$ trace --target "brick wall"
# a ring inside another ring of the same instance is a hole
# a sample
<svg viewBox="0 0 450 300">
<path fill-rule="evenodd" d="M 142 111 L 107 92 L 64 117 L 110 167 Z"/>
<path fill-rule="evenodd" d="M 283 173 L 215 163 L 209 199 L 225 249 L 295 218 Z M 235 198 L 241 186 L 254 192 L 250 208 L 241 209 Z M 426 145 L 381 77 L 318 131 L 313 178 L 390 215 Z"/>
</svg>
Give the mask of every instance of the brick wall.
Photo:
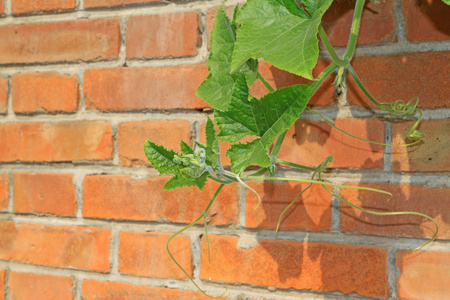
<svg viewBox="0 0 450 300">
<path fill-rule="evenodd" d="M 209 106 L 193 94 L 207 74 L 208 35 L 220 1 L 92 0 L 0 0 L 0 299 L 205 299 L 168 257 L 164 248 L 168 237 L 196 218 L 216 189 L 218 184 L 208 183 L 203 193 L 191 187 L 163 193 L 162 187 L 167 178 L 160 177 L 144 158 L 143 145 L 146 138 L 177 150 L 180 138 L 191 143 L 201 138 Z M 353 66 L 372 94 L 384 103 L 419 96 L 424 118 L 420 129 L 428 135 L 421 144 L 408 148 L 394 148 L 371 145 L 346 137 L 306 112 L 289 132 L 279 157 L 315 167 L 328 155 L 335 155 L 335 160 L 325 179 L 334 183 L 381 188 L 393 193 L 394 197 L 389 203 L 384 197 L 354 190 L 334 189 L 338 193 L 357 205 L 384 211 L 418 211 L 432 216 L 441 225 L 437 241 L 418 252 L 408 253 L 405 248 L 418 246 L 433 234 L 433 225 L 425 219 L 416 217 L 378 217 L 359 212 L 333 198 L 319 187 L 309 190 L 285 217 L 278 236 L 274 231 L 280 213 L 305 185 L 292 183 L 249 182 L 262 197 L 262 206 L 253 212 L 257 197 L 236 184 L 227 186 L 211 208 L 210 235 L 212 262 L 208 262 L 206 245 L 202 226 L 195 226 L 174 240 L 172 251 L 183 267 L 210 293 L 219 294 L 227 287 L 226 299 L 367 299 L 371 298 L 450 299 L 450 187 L 448 179 L 450 168 L 450 8 L 438 0 L 384 0 L 379 6 L 368 2 L 362 19 L 361 37 Z M 351 79 L 338 94 L 334 90 L 331 77 L 310 102 L 318 111 L 335 120 L 338 126 L 363 138 L 402 144 L 410 122 L 383 118 L 360 93 Z M 336 0 L 323 22 L 332 42 L 342 52 L 350 27 L 354 1 Z M 277 88 L 306 81 L 261 62 L 260 70 L 270 84 Z M 322 54 L 314 74 L 324 69 L 330 61 Z M 252 90 L 255 95 L 262 95 L 265 89 L 257 82 Z M 289 172 L 290 177 L 308 178 L 307 174 Z"/>
</svg>

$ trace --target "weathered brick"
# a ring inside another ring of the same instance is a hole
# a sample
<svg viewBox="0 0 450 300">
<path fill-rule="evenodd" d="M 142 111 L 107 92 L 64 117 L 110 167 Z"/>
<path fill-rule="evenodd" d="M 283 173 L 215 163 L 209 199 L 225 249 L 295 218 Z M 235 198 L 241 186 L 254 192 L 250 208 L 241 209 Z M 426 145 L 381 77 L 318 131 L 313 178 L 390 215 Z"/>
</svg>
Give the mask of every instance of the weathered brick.
<svg viewBox="0 0 450 300">
<path fill-rule="evenodd" d="M 14 76 L 12 82 L 12 106 L 15 113 L 32 113 L 36 111 L 41 110 L 54 113 L 59 112 L 73 112 L 78 108 L 79 100 L 78 79 L 76 75 L 65 75 L 52 72 L 53 73 L 22 73 Z"/>
<path fill-rule="evenodd" d="M 74 299 L 74 292 L 72 288 L 75 280 L 71 277 L 49 275 L 26 273 L 10 272 L 9 279 L 9 293 L 10 299 L 34 299 L 38 300 L 53 299 L 62 299 L 66 300 Z"/>
<path fill-rule="evenodd" d="M 195 95 L 197 88 L 206 77 L 208 73 L 205 65 L 182 65 L 170 67 L 140 68 L 91 69 L 86 71 L 84 81 L 84 89 L 86 105 L 87 109 L 94 109 L 106 111 L 154 110 L 179 109 L 201 109 L 209 106 L 202 100 Z"/>
<path fill-rule="evenodd" d="M 8 123 L 0 124 L 0 140 L 5 142 L 0 143 L 0 161 L 6 162 L 11 161 L 27 161 L 48 162 L 69 161 L 92 160 L 106 160 L 112 158 L 112 131 L 110 123 L 105 121 L 74 121 L 72 122 L 48 123 Z"/>
<path fill-rule="evenodd" d="M 0 210 L 4 210 L 8 209 L 9 199 L 9 181 L 8 176 L 6 173 L 2 173 L 1 175 L 0 173 Z"/>
<path fill-rule="evenodd" d="M 288 132 L 281 148 L 279 158 L 300 164 L 315 167 L 322 163 L 325 158 L 330 155 L 334 156 L 334 160 L 330 167 L 333 168 L 381 168 L 383 164 L 383 147 L 379 145 L 371 144 L 348 136 L 330 127 L 327 123 L 305 120 L 298 120 Z M 383 122 L 377 119 L 360 119 L 348 118 L 346 119 L 335 119 L 335 126 L 349 133 L 364 139 L 380 142 L 384 142 L 384 129 Z"/>
<path fill-rule="evenodd" d="M 16 261 L 24 263 L 57 267 L 82 269 L 101 272 L 107 272 L 109 269 L 109 256 L 110 234 L 110 230 L 85 227 L 63 226 L 51 226 L 27 223 L 17 224 L 12 221 L 1 220 L 0 223 L 0 259 L 8 261 Z"/>
<path fill-rule="evenodd" d="M 144 151 L 144 141 L 149 140 L 170 149 L 180 152 L 180 141 L 183 140 L 192 146 L 191 137 L 190 121 L 184 120 L 152 120 L 150 121 L 141 121 L 120 123 L 118 127 L 118 138 L 119 160 L 122 165 L 150 165 L 150 163 L 146 157 Z"/>
<path fill-rule="evenodd" d="M 403 0 L 402 3 L 406 26 L 407 39 L 414 42 L 448 40 L 450 39 L 450 20 L 448 17 L 450 13 L 450 7 L 443 2 L 434 0 L 428 1 L 422 0 L 418 1 L 414 0 Z"/>
<path fill-rule="evenodd" d="M 85 0 L 85 8 L 109 7 L 116 6 L 123 6 L 131 4 L 135 4 L 148 3 L 160 1 L 161 0 Z"/>
<path fill-rule="evenodd" d="M 396 41 L 396 37 L 394 21 L 394 0 L 383 0 L 379 6 L 371 2 L 367 2 L 364 8 L 361 20 L 360 31 L 357 43 L 359 45 L 381 43 L 388 43 Z M 336 0 L 331 6 L 324 15 L 322 24 L 332 44 L 337 47 L 342 47 L 346 46 L 350 34 L 355 2 L 346 0 Z"/>
<path fill-rule="evenodd" d="M 75 9 L 76 0 L 12 0 L 12 10 L 13 14 L 22 14 L 35 12 L 56 11 L 71 10 Z"/>
<path fill-rule="evenodd" d="M 355 292 L 363 296 L 386 297 L 388 293 L 387 280 L 387 251 L 379 247 L 331 244 L 327 243 L 306 243 L 290 241 L 270 240 L 260 240 L 255 247 L 248 249 L 238 248 L 238 237 L 209 235 L 212 257 L 209 264 L 206 240 L 202 240 L 200 279 L 223 282 L 269 286 L 275 286 L 282 289 L 294 288 L 299 289 L 309 289 L 328 292 L 339 291 L 346 294 Z"/>
<path fill-rule="evenodd" d="M 400 275 L 397 281 L 397 286 L 398 296 L 403 299 L 419 300 L 420 299 L 448 299 L 450 292 L 450 252 L 433 252 L 417 251 L 413 252 L 397 251 L 397 266 L 400 271 Z"/>
<path fill-rule="evenodd" d="M 205 299 L 205 296 L 199 292 L 187 291 L 184 290 L 145 286 L 141 285 L 135 285 L 119 282 L 104 282 L 93 280 L 84 280 L 82 284 L 82 289 L 83 299 L 88 300 L 102 300 L 145 299 L 172 300 L 172 299 L 183 300 L 201 300 Z M 222 299 L 229 299 L 227 298 L 219 298 Z"/>
<path fill-rule="evenodd" d="M 119 235 L 119 272 L 124 273 L 141 276 L 164 278 L 175 278 L 182 279 L 187 278 L 183 272 L 171 259 L 166 250 L 166 243 L 172 234 L 149 232 L 142 233 L 134 232 L 121 232 Z M 190 276 L 192 276 L 193 266 L 190 243 L 190 238 L 185 235 L 179 235 L 172 240 L 170 244 L 170 249 L 174 257 Z"/>
<path fill-rule="evenodd" d="M 448 119 L 440 120 L 422 120 L 418 129 L 424 132 L 426 136 L 419 144 L 407 147 L 396 147 L 392 149 L 393 166 L 395 171 L 450 171 L 450 134 L 450 123 Z M 403 122 L 392 125 L 392 135 L 394 144 L 399 144 L 412 143 L 406 136 L 406 132 L 415 122 Z"/>
<path fill-rule="evenodd" d="M 13 209 L 15 213 L 34 213 L 53 214 L 67 216 L 74 216 L 76 212 L 77 206 L 75 187 L 73 183 L 73 174 L 43 173 L 19 173 L 13 173 Z"/>
<path fill-rule="evenodd" d="M 136 16 L 129 18 L 127 22 L 126 41 L 126 45 L 127 57 L 132 58 L 174 57 L 187 56 L 191 56 L 196 55 L 201 44 L 201 37 L 199 27 L 199 15 L 197 11 L 191 12 L 184 12 L 168 14 L 161 14 L 142 16 Z"/>
<path fill-rule="evenodd" d="M 5 293 L 6 277 L 6 270 L 0 270 L 0 300 L 4 300 Z"/>
<path fill-rule="evenodd" d="M 284 209 L 289 205 L 308 184 L 289 182 L 261 182 L 251 181 L 247 183 L 261 196 L 261 205 L 256 210 L 252 211 L 256 206 L 258 202 L 257 196 L 252 192 L 247 189 L 246 206 L 246 226 L 250 228 L 264 228 L 275 229 L 277 225 L 279 218 Z M 285 214 L 280 225 L 280 230 L 298 229 L 315 230 L 330 230 L 332 221 L 331 210 L 331 195 L 320 186 L 314 184 L 309 190 L 305 192 Z"/>
<path fill-rule="evenodd" d="M 161 190 L 170 177 L 164 176 L 153 176 L 140 180 L 127 175 L 93 175 L 86 176 L 83 186 L 83 216 L 88 218 L 119 219 L 154 221 L 164 220 L 179 223 L 190 223 L 204 210 L 219 185 L 214 182 L 208 182 L 203 191 L 192 187 L 179 188 L 175 190 L 167 191 Z M 223 189 L 208 212 L 209 215 L 214 215 L 211 222 L 216 225 L 224 225 L 237 223 L 238 204 L 237 185 L 231 185 Z"/>
<path fill-rule="evenodd" d="M 367 89 L 377 101 L 384 103 L 390 103 L 400 100 L 407 102 L 414 97 L 419 97 L 420 101 L 418 107 L 421 108 L 442 108 L 450 106 L 450 101 L 448 96 L 450 93 L 450 81 L 448 76 L 442 76 L 443 73 L 450 68 L 450 51 L 443 51 L 441 52 L 430 52 L 414 53 L 391 56 L 357 57 L 352 61 L 352 65 L 357 73 L 360 79 Z M 368 107 L 375 107 L 359 89 L 349 74 L 348 91 L 348 103 Z"/>
<path fill-rule="evenodd" d="M 8 88 L 7 78 L 2 76 L 0 76 L 0 114 L 3 114 L 7 112 Z"/>
<path fill-rule="evenodd" d="M 14 25 L 0 26 L 0 36 L 2 36 L 2 42 L 0 45 L 0 64 L 29 63 L 59 62 L 76 61 L 87 61 L 111 59 L 118 58 L 121 41 L 119 24 L 118 19 L 100 19 L 96 20 L 82 20 L 62 22 L 45 23 Z"/>
<path fill-rule="evenodd" d="M 444 239 L 450 239 L 450 225 L 446 220 L 446 216 L 450 215 L 450 209 L 447 199 L 450 192 L 450 188 L 431 188 L 419 185 L 401 184 L 375 183 L 348 183 L 345 185 L 375 188 L 392 193 L 393 197 L 389 202 L 389 195 L 372 192 L 352 189 L 341 189 L 341 196 L 355 205 L 375 211 L 386 212 L 407 211 L 418 212 L 432 217 L 439 224 L 439 233 L 437 238 Z M 434 235 L 436 228 L 433 222 L 423 217 L 408 215 L 382 216 L 378 216 L 362 212 L 343 203 L 341 205 L 341 230 L 345 232 L 350 232 L 377 235 L 416 237 L 421 238 L 429 238 Z"/>
</svg>

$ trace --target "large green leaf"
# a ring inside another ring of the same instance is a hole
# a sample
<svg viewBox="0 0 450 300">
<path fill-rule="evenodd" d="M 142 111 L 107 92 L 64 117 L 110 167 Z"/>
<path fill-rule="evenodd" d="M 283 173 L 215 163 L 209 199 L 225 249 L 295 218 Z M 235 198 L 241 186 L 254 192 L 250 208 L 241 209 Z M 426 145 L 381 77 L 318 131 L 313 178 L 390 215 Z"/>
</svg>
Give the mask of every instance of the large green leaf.
<svg viewBox="0 0 450 300">
<path fill-rule="evenodd" d="M 268 94 L 259 100 L 254 98 L 250 102 L 248 99 L 248 88 L 245 82 L 245 77 L 241 76 L 237 81 L 236 88 L 234 95 L 239 95 L 232 98 L 228 111 L 215 111 L 215 117 L 220 130 L 219 138 L 223 140 L 234 142 L 238 141 L 245 136 L 252 135 L 259 137 L 255 140 L 245 144 L 233 144 L 226 154 L 230 157 L 233 171 L 237 172 L 251 164 L 256 163 L 263 167 L 270 167 L 269 147 L 281 133 L 290 128 L 298 118 L 298 116 L 305 108 L 310 96 L 310 86 L 302 85 L 296 85 L 280 89 L 274 92 Z"/>
<path fill-rule="evenodd" d="M 296 4 L 295 0 L 248 0 L 238 13 L 236 22 L 242 25 L 237 32 L 237 39 L 232 59 L 231 71 L 236 70 L 250 58 L 256 59 L 260 57 L 279 68 L 312 80 L 312 70 L 316 65 L 319 51 L 317 35 L 322 16 L 333 0 L 309 0 L 307 5 L 312 11 L 311 16 L 306 15 L 304 11 Z"/>
</svg>

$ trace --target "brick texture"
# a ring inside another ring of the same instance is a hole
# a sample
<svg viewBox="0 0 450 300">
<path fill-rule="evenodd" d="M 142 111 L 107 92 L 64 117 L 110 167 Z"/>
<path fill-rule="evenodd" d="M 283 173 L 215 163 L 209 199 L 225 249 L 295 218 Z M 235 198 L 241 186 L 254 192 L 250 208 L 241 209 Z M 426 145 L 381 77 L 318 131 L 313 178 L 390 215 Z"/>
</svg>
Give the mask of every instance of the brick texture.
<svg viewBox="0 0 450 300">
<path fill-rule="evenodd" d="M 202 242 L 201 268 L 200 275 L 201 279 L 216 281 L 223 281 L 231 283 L 243 283 L 255 285 L 274 286 L 281 288 L 310 289 L 320 291 L 339 291 L 346 294 L 355 292 L 363 296 L 386 297 L 388 292 L 387 283 L 387 250 L 378 247 L 342 245 L 323 243 L 308 243 L 274 240 L 260 240 L 255 247 L 248 249 L 238 248 L 238 238 L 225 236 L 210 236 L 211 252 L 213 256 L 209 264 L 208 259 L 207 246 L 204 238 Z"/>
<path fill-rule="evenodd" d="M 5 293 L 6 275 L 6 270 L 0 270 L 0 300 L 4 300 Z"/>
<path fill-rule="evenodd" d="M 375 99 L 383 103 L 390 103 L 402 99 L 405 103 L 414 97 L 420 97 L 419 108 L 442 108 L 450 106 L 450 100 L 448 96 L 450 92 L 450 81 L 448 76 L 442 76 L 443 72 L 450 69 L 450 51 L 444 51 L 440 52 L 432 52 L 414 53 L 391 56 L 363 57 L 357 57 L 352 61 L 352 65 L 362 82 Z M 359 89 L 349 74 L 348 91 L 348 100 L 350 104 L 368 107 L 375 107 L 364 95 Z"/>
<path fill-rule="evenodd" d="M 145 233 L 127 232 L 121 232 L 119 235 L 119 272 L 141 276 L 164 278 L 177 278 L 182 279 L 187 278 L 180 268 L 172 261 L 166 250 L 166 242 L 172 234 L 167 234 L 152 232 Z M 190 238 L 185 235 L 180 235 L 171 240 L 170 247 L 171 253 L 173 253 L 174 257 L 191 277 L 193 270 L 193 265 L 190 247 Z"/>
<path fill-rule="evenodd" d="M 403 299 L 419 300 L 420 299 L 447 299 L 450 294 L 450 253 L 446 252 L 429 252 L 421 251 L 413 252 L 397 251 L 397 266 L 400 271 L 400 275 L 397 281 L 398 296 Z"/>
<path fill-rule="evenodd" d="M 75 187 L 73 183 L 73 174 L 44 173 L 13 173 L 13 210 L 17 213 L 29 213 L 52 214 L 67 216 L 74 216 L 76 212 L 77 206 Z"/>
<path fill-rule="evenodd" d="M 160 1 L 161 0 L 85 0 L 85 8 L 109 7 L 118 6 L 123 6 L 131 4 L 135 4 L 148 3 Z"/>
<path fill-rule="evenodd" d="M 7 78 L 2 76 L 0 76 L 0 114 L 3 114 L 7 112 L 8 88 Z"/>
<path fill-rule="evenodd" d="M 426 136 L 419 144 L 408 147 L 398 147 L 392 149 L 393 166 L 395 171 L 450 171 L 450 134 L 450 122 L 445 119 L 442 120 L 425 120 L 421 122 L 418 129 L 424 132 Z M 392 135 L 394 144 L 403 144 L 411 141 L 406 138 L 406 132 L 415 122 L 404 122 L 392 125 Z"/>
<path fill-rule="evenodd" d="M 14 76 L 12 82 L 12 103 L 13 111 L 17 113 L 32 113 L 36 111 L 54 112 L 73 112 L 77 109 L 79 101 L 78 80 L 77 75 L 67 75 L 55 73 L 22 73 Z"/>
<path fill-rule="evenodd" d="M 280 151 L 279 158 L 300 164 L 315 167 L 322 163 L 325 158 L 330 155 L 334 156 L 334 162 L 328 167 L 333 168 L 381 168 L 383 164 L 383 147 L 378 145 L 368 143 L 348 136 L 332 128 L 324 122 L 320 122 L 305 120 L 298 120 L 291 129 L 289 129 Z M 335 126 L 349 133 L 364 139 L 380 142 L 384 142 L 384 131 L 383 122 L 377 119 L 357 119 L 349 118 L 347 119 L 337 119 Z"/>
<path fill-rule="evenodd" d="M 261 205 L 256 210 L 252 211 L 258 202 L 257 196 L 252 192 L 247 189 L 246 206 L 246 226 L 250 228 L 263 228 L 276 229 L 277 224 L 280 216 L 283 211 L 297 196 L 309 184 L 303 184 L 291 182 L 259 182 L 251 181 L 247 183 L 261 196 Z M 280 226 L 280 230 L 296 229 L 319 230 L 331 230 L 331 195 L 320 186 L 314 185 L 299 198 L 293 206 L 285 213 Z"/>
<path fill-rule="evenodd" d="M 9 199 L 9 181 L 8 176 L 6 173 L 2 173 L 1 175 L 0 173 L 0 210 L 4 210 L 8 209 Z"/>
<path fill-rule="evenodd" d="M 103 272 L 109 271 L 109 256 L 110 234 L 110 230 L 84 227 L 54 226 L 41 225 L 28 223 L 17 224 L 12 221 L 1 220 L 0 223 L 0 259 L 8 261 L 16 261 L 24 263 L 57 267 L 82 269 Z"/>
<path fill-rule="evenodd" d="M 101 19 L 97 20 L 82 20 L 63 22 L 14 25 L 0 26 L 0 35 L 3 41 L 0 45 L 0 64 L 60 62 L 77 61 L 88 61 L 118 58 L 121 39 L 118 19 Z"/>
<path fill-rule="evenodd" d="M 187 12 L 168 14 L 141 16 L 137 16 L 129 18 L 127 24 L 126 41 L 127 57 L 132 58 L 172 57 L 189 56 L 196 55 L 201 44 L 201 39 L 199 27 L 199 13 L 195 11 L 193 12 Z"/>
<path fill-rule="evenodd" d="M 55 11 L 70 10 L 75 8 L 76 0 L 12 0 L 12 10 L 13 14 L 21 14 L 34 12 Z"/>
<path fill-rule="evenodd" d="M 10 299 L 24 300 L 29 299 L 43 300 L 52 299 L 62 299 L 67 300 L 74 299 L 74 294 L 72 288 L 75 280 L 71 277 L 47 275 L 26 273 L 10 272 L 9 283 L 9 291 Z"/>
<path fill-rule="evenodd" d="M 0 14 L 1 16 L 4 12 L 4 2 L 0 2 Z"/>
<path fill-rule="evenodd" d="M 393 194 L 393 198 L 387 203 L 388 195 L 366 191 L 360 191 L 353 189 L 341 189 L 341 196 L 348 201 L 361 207 L 380 212 L 411 211 L 418 212 L 432 217 L 439 224 L 439 233 L 437 238 L 444 239 L 450 239 L 450 223 L 447 217 L 450 213 L 450 209 L 447 199 L 450 192 L 450 188 L 430 188 L 418 185 L 402 184 L 374 183 L 363 183 L 359 184 L 351 183 L 345 185 L 376 188 Z M 434 235 L 436 228 L 432 222 L 423 217 L 417 216 L 405 216 L 401 215 L 391 216 L 377 216 L 362 212 L 347 205 L 341 202 L 341 230 L 345 232 L 350 232 L 367 234 L 408 237 L 429 238 Z"/>
<path fill-rule="evenodd" d="M 207 76 L 207 69 L 205 65 L 181 65 L 172 67 L 138 68 L 93 69 L 86 71 L 84 81 L 84 88 L 86 107 L 91 110 L 116 111 L 149 110 L 190 109 L 201 109 L 209 106 L 194 94 L 201 83 Z"/>
<path fill-rule="evenodd" d="M 41 162 L 64 161 L 95 160 L 106 160 L 112 158 L 112 136 L 111 125 L 105 121 L 75 121 L 73 122 L 47 123 L 8 123 L 0 124 L 0 140 L 5 141 L 0 144 L 0 161 L 4 162 L 19 161 L 30 161 Z"/>
<path fill-rule="evenodd" d="M 202 192 L 197 188 L 180 188 L 169 191 L 161 191 L 164 185 L 170 177 L 164 176 L 151 176 L 145 179 L 134 178 L 128 175 L 92 175 L 86 176 L 83 187 L 83 216 L 88 218 L 119 219 L 154 221 L 169 221 L 179 223 L 191 223 L 205 208 L 219 185 L 209 181 Z M 224 225 L 237 223 L 238 204 L 237 185 L 231 185 L 223 189 L 208 212 L 208 215 L 214 215 L 211 222 L 216 225 Z"/>
<path fill-rule="evenodd" d="M 118 138 L 119 160 L 122 165 L 150 165 L 150 163 L 146 157 L 144 151 L 144 141 L 149 140 L 170 149 L 180 152 L 180 141 L 183 140 L 187 143 L 192 146 L 191 135 L 190 122 L 186 120 L 153 120 L 151 121 L 146 121 L 128 122 L 120 123 L 118 127 Z"/>
<path fill-rule="evenodd" d="M 403 9 L 403 13 L 405 16 L 407 39 L 412 42 L 450 40 L 450 21 L 448 17 L 450 13 L 450 6 L 445 4 L 443 1 L 428 1 L 422 0 L 418 1 L 414 0 L 402 0 Z"/>
</svg>

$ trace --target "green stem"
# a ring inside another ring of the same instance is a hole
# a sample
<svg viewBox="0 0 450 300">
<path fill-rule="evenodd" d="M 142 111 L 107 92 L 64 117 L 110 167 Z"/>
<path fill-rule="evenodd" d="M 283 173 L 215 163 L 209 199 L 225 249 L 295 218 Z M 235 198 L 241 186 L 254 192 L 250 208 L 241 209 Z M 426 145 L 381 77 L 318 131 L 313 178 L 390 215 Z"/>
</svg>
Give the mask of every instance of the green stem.
<svg viewBox="0 0 450 300">
<path fill-rule="evenodd" d="M 322 26 L 321 24 L 319 27 L 319 34 L 325 46 L 331 57 L 331 58 L 336 65 L 340 67 L 344 67 L 348 64 L 348 60 L 343 60 L 338 56 L 333 47 L 327 36 L 325 31 Z"/>
<path fill-rule="evenodd" d="M 277 159 L 276 162 L 279 163 L 290 166 L 301 169 L 311 171 L 316 171 L 317 169 L 318 168 L 314 168 L 301 165 L 287 161 L 281 159 Z"/>
<path fill-rule="evenodd" d="M 338 67 L 339 66 L 335 63 L 331 63 L 318 77 L 313 83 L 311 87 L 311 97 L 310 97 L 311 99 L 319 87 L 329 75 L 331 75 Z"/>
<path fill-rule="evenodd" d="M 265 86 L 270 92 L 274 92 L 275 91 L 259 72 L 258 71 L 257 77 Z"/>
<path fill-rule="evenodd" d="M 359 31 L 362 13 L 365 1 L 366 0 L 357 0 L 355 8 L 351 30 L 346 52 L 344 56 L 344 60 L 350 61 L 352 58 L 354 54 L 355 49 Z"/>
<path fill-rule="evenodd" d="M 369 92 L 365 87 L 359 78 L 351 65 L 349 64 L 347 67 L 348 70 L 354 80 L 358 86 L 368 99 L 374 104 L 379 107 L 381 107 L 383 104 L 377 101 Z"/>
<path fill-rule="evenodd" d="M 285 137 L 287 133 L 287 131 L 285 131 L 278 137 L 271 154 L 271 163 L 273 164 L 277 158 L 279 152 L 281 148 L 281 146 Z"/>
</svg>

